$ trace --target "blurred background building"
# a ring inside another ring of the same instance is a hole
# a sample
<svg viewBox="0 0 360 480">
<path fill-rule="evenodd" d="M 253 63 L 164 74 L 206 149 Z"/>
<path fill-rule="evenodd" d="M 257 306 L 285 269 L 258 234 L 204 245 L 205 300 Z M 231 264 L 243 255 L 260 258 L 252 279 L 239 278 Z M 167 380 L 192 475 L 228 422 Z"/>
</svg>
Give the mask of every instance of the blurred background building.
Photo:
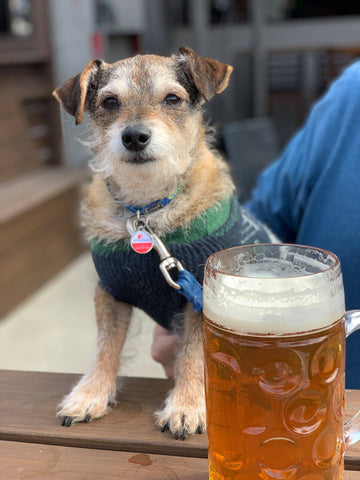
<svg viewBox="0 0 360 480">
<path fill-rule="evenodd" d="M 229 88 L 206 106 L 206 116 L 219 130 L 218 144 L 228 155 L 239 189 L 239 196 L 243 201 L 247 198 L 260 169 L 273 160 L 289 138 L 302 123 L 312 103 L 322 94 L 334 77 L 360 54 L 360 3 L 351 1 L 304 0 L 0 0 L 0 217 L 2 232 L 0 243 L 0 318 L 11 312 L 32 294 L 78 257 L 87 248 L 82 240 L 77 217 L 80 187 L 88 177 L 86 165 L 92 153 L 78 140 L 85 136 L 83 126 L 75 128 L 73 119 L 61 112 L 51 94 L 54 87 L 76 74 L 95 56 L 111 62 L 139 53 L 173 54 L 182 45 L 190 46 L 203 56 L 214 57 L 235 67 Z"/>
</svg>

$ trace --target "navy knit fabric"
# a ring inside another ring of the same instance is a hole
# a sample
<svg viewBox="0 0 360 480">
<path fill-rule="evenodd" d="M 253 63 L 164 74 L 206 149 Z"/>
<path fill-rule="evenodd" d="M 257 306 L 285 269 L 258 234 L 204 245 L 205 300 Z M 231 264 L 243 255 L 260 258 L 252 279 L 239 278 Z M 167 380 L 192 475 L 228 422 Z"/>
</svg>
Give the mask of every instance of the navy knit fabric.
<svg viewBox="0 0 360 480">
<path fill-rule="evenodd" d="M 130 248 L 124 251 L 115 250 L 111 251 L 111 247 L 104 252 L 92 250 L 93 260 L 103 288 L 117 300 L 125 302 L 142 309 L 159 324 L 169 329 L 175 314 L 183 312 L 187 300 L 175 290 L 167 284 L 159 268 L 160 261 L 158 253 L 153 250 L 146 254 L 138 254 Z M 204 267 L 209 255 L 219 250 L 242 244 L 263 243 L 271 242 L 268 233 L 259 222 L 252 217 L 249 213 L 241 208 L 237 201 L 233 200 L 231 206 L 229 218 L 219 229 L 212 234 L 188 243 L 180 243 L 168 244 L 167 247 L 172 256 L 180 260 L 184 267 L 193 274 L 201 285 L 203 281 Z"/>
</svg>

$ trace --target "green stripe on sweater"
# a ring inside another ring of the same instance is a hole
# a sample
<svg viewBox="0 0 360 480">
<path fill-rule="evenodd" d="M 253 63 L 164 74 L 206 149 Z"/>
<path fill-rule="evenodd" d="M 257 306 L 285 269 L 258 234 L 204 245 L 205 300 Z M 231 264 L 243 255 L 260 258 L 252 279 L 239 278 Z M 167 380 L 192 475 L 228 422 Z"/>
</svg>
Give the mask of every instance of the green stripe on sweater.
<svg viewBox="0 0 360 480">
<path fill-rule="evenodd" d="M 212 207 L 207 210 L 201 215 L 185 226 L 168 233 L 162 238 L 163 242 L 167 245 L 191 242 L 212 234 L 225 224 L 229 217 L 231 210 L 231 206 L 235 199 L 225 199 L 218 204 Z M 91 242 L 91 250 L 98 253 L 104 253 L 120 251 L 126 251 L 130 249 L 129 240 L 122 240 L 112 243 L 98 239 L 93 239 Z"/>
</svg>

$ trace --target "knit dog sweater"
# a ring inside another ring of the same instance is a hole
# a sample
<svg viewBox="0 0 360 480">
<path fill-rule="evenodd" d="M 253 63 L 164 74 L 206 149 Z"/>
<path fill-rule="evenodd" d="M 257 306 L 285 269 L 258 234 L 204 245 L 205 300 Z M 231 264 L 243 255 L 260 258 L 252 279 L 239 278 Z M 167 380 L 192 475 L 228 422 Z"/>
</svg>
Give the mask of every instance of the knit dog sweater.
<svg viewBox="0 0 360 480">
<path fill-rule="evenodd" d="M 92 257 L 99 276 L 102 288 L 116 300 L 128 303 L 143 310 L 159 324 L 164 327 L 169 329 L 175 314 L 183 312 L 187 301 L 183 296 L 167 284 L 159 269 L 160 259 L 158 254 L 153 248 L 149 253 L 139 254 L 133 251 L 128 241 L 120 241 L 110 244 L 96 239 L 91 242 Z M 212 207 L 188 224 L 165 235 L 162 239 L 173 257 L 177 258 L 182 264 L 185 269 L 191 272 L 201 285 L 203 281 L 204 269 L 207 258 L 214 252 L 242 244 L 267 243 L 274 240 L 269 231 L 259 222 L 240 206 L 235 197 L 223 201 L 218 205 Z"/>
</svg>

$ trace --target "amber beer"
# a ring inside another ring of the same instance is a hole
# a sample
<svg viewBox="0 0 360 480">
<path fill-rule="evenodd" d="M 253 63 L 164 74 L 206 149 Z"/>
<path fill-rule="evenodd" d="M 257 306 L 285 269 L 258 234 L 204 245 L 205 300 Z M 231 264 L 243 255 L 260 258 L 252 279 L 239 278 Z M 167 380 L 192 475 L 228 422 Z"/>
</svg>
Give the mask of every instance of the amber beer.
<svg viewBox="0 0 360 480">
<path fill-rule="evenodd" d="M 247 247 L 238 247 L 214 254 L 208 260 L 205 271 L 204 289 L 205 375 L 209 448 L 210 480 L 283 480 L 339 480 L 343 478 L 343 429 L 345 340 L 344 301 L 340 266 L 336 257 L 330 253 L 304 247 L 259 245 Z"/>
</svg>

